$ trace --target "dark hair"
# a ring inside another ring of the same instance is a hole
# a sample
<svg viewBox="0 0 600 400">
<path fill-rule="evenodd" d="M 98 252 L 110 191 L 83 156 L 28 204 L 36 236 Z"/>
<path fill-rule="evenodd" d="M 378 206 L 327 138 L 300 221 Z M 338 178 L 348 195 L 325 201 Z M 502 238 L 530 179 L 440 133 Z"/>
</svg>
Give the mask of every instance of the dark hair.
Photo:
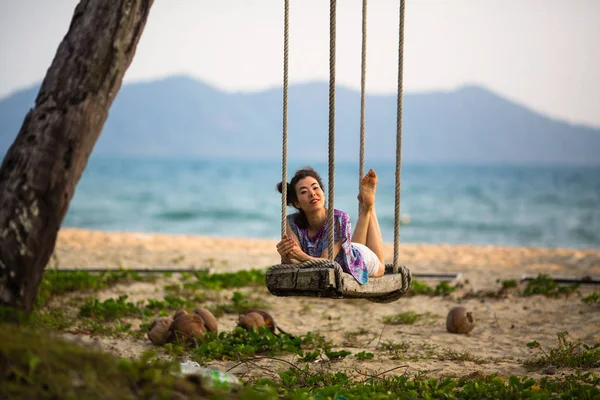
<svg viewBox="0 0 600 400">
<path fill-rule="evenodd" d="M 319 174 L 311 167 L 307 166 L 296 171 L 290 182 L 291 183 L 286 183 L 287 187 L 287 205 L 292 206 L 298 210 L 298 212 L 293 220 L 299 227 L 304 229 L 308 228 L 308 222 L 304 211 L 296 206 L 295 204 L 298 200 L 297 194 L 295 188 L 296 184 L 301 180 L 307 177 L 311 177 L 315 179 L 323 191 L 322 179 Z M 283 189 L 283 182 L 279 182 L 277 185 L 278 192 L 282 193 Z"/>
</svg>

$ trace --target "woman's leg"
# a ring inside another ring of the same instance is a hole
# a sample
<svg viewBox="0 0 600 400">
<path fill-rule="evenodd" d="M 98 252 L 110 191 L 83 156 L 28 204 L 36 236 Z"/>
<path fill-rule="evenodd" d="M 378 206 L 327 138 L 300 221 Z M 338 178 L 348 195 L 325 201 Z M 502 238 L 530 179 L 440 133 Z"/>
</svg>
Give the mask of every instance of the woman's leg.
<svg viewBox="0 0 600 400">
<path fill-rule="evenodd" d="M 382 263 L 384 262 L 383 241 L 381 232 L 377 217 L 374 208 L 370 214 L 370 219 L 368 227 L 367 238 L 366 246 L 370 248 L 377 256 Z"/>
<path fill-rule="evenodd" d="M 380 262 L 379 269 L 377 273 L 373 276 L 378 277 L 384 275 L 385 271 L 384 251 L 383 242 L 382 236 L 377 216 L 374 209 L 370 214 L 369 228 L 368 229 L 366 246 L 372 250 L 377 256 Z"/>
<path fill-rule="evenodd" d="M 360 194 L 359 196 L 359 215 L 351 240 L 353 242 L 362 244 L 367 245 L 369 227 L 371 219 L 372 209 L 363 205 L 360 199 Z"/>
<path fill-rule="evenodd" d="M 381 276 L 385 273 L 385 268 L 383 248 L 383 241 L 381 232 L 374 206 L 377 181 L 377 177 L 374 171 L 370 170 L 361 181 L 361 189 L 358 197 L 360 206 L 360 213 L 356 228 L 352 237 L 352 241 L 360 243 L 365 245 L 372 250 L 380 261 L 379 271 L 374 275 L 377 277 Z"/>
</svg>

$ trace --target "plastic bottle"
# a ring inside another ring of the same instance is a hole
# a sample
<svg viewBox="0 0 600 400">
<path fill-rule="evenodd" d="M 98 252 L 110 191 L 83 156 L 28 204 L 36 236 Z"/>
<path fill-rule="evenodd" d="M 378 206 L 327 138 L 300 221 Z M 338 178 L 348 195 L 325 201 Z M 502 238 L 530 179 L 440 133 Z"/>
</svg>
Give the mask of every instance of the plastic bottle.
<svg viewBox="0 0 600 400">
<path fill-rule="evenodd" d="M 197 375 L 201 378 L 203 385 L 206 389 L 217 389 L 217 390 L 230 392 L 239 390 L 242 386 L 242 382 L 235 376 L 226 372 L 202 367 L 197 363 L 193 361 L 185 361 L 180 364 L 181 373 L 184 375 Z"/>
</svg>

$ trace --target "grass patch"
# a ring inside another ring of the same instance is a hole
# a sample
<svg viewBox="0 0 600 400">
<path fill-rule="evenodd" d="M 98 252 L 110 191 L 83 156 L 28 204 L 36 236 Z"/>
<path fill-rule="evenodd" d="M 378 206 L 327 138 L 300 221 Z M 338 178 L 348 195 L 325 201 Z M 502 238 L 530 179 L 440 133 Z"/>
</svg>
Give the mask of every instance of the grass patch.
<svg viewBox="0 0 600 400">
<path fill-rule="evenodd" d="M 356 354 L 355 353 L 355 358 L 358 360 L 362 361 L 366 360 L 370 360 L 374 358 L 374 354 L 369 352 L 368 352 L 363 351 Z"/>
<path fill-rule="evenodd" d="M 259 286 L 266 286 L 265 272 L 256 268 L 251 270 L 243 270 L 232 273 L 211 273 L 204 271 L 194 271 L 193 274 L 186 273 L 181 275 L 181 283 L 176 283 L 163 286 L 165 291 L 170 295 L 179 297 L 198 303 L 204 302 L 209 299 L 206 290 L 218 291 L 226 289 L 235 289 L 244 287 Z"/>
<path fill-rule="evenodd" d="M 380 344 L 379 349 L 384 352 L 384 354 L 389 356 L 393 360 L 416 360 L 431 359 L 435 357 L 440 358 L 436 351 L 437 346 L 424 342 L 417 346 L 409 342 L 404 341 L 399 343 L 395 343 L 390 341 L 385 341 Z M 451 355 L 447 354 L 446 353 L 447 360 Z"/>
<path fill-rule="evenodd" d="M 448 349 L 437 355 L 440 361 L 459 361 L 463 362 L 468 361 L 473 362 L 479 365 L 487 363 L 481 358 L 473 355 L 468 351 L 464 351 L 460 352 L 450 349 Z"/>
<path fill-rule="evenodd" d="M 62 307 L 57 309 L 52 309 L 38 310 L 34 311 L 21 320 L 27 325 L 33 327 L 56 331 L 60 331 L 70 328 L 74 323 L 74 318 L 68 315 Z"/>
<path fill-rule="evenodd" d="M 183 283 L 177 283 L 164 286 L 164 290 L 167 294 L 169 296 L 182 298 L 190 302 L 202 303 L 210 299 L 205 290 L 204 290 L 198 285 L 193 282 L 187 282 L 182 279 Z"/>
<path fill-rule="evenodd" d="M 269 307 L 265 301 L 258 299 L 252 299 L 240 292 L 235 291 L 232 296 L 231 302 L 217 304 L 207 308 L 216 318 L 220 317 L 227 313 L 231 314 L 242 313 L 250 309 L 268 309 Z"/>
<path fill-rule="evenodd" d="M 104 352 L 94 351 L 54 337 L 43 331 L 4 324 L 0 326 L 0 398 L 35 398 L 86 399 L 109 398 L 144 399 L 148 398 L 195 399 L 221 398 L 242 399 L 300 399 L 339 400 L 343 398 L 363 400 L 412 399 L 512 399 L 531 398 L 592 399 L 600 397 L 600 378 L 591 373 L 570 375 L 565 377 L 534 379 L 526 377 L 511 377 L 507 379 L 494 375 L 458 378 L 428 378 L 422 375 L 414 377 L 404 374 L 384 376 L 385 372 L 393 369 L 366 372 L 354 369 L 334 372 L 326 366 L 313 368 L 310 364 L 296 365 L 277 373 L 270 379 L 259 377 L 250 379 L 238 393 L 210 395 L 202 380 L 178 377 L 176 373 L 179 367 L 178 361 L 165 361 L 149 351 L 136 360 L 121 359 Z M 202 360 L 228 354 L 234 357 L 240 354 L 251 356 L 260 352 L 271 354 L 279 350 L 289 350 L 305 356 L 304 346 L 326 350 L 327 344 L 322 337 L 308 334 L 305 338 L 277 337 L 266 331 L 254 333 L 237 329 L 229 334 L 222 333 L 203 344 L 209 345 L 216 342 L 233 347 L 228 351 L 207 351 L 210 357 L 202 356 L 203 347 L 192 348 L 192 354 Z M 257 350 L 253 352 L 236 346 L 255 345 Z M 369 359 L 369 353 L 362 352 L 360 358 Z"/>
<path fill-rule="evenodd" d="M 188 380 L 174 376 L 171 372 L 179 368 L 178 364 L 162 361 L 154 357 L 152 353 L 147 353 L 138 360 L 131 361 L 117 358 L 105 353 L 93 351 L 53 337 L 41 331 L 4 324 L 0 326 L 0 398 L 40 399 L 44 398 L 77 399 L 119 398 L 123 399 L 146 398 L 181 398 L 200 399 L 205 398 L 198 389 L 197 385 Z"/>
<path fill-rule="evenodd" d="M 394 343 L 390 341 L 385 341 L 380 344 L 379 348 L 393 360 L 397 360 L 406 358 L 406 354 L 410 348 L 410 344 L 407 342 Z"/>
<path fill-rule="evenodd" d="M 507 294 L 512 292 L 516 295 L 526 297 L 535 295 L 539 295 L 556 298 L 563 296 L 569 296 L 577 292 L 580 286 L 579 284 L 574 284 L 567 286 L 558 284 L 551 276 L 544 274 L 539 274 L 538 276 L 528 281 L 523 285 L 515 280 L 499 280 L 495 281 L 501 286 L 497 289 L 493 290 L 482 290 L 475 292 L 471 291 L 462 296 L 463 299 L 476 298 L 506 298 Z M 593 295 L 589 300 L 594 301 Z"/>
<path fill-rule="evenodd" d="M 69 313 L 64 306 L 57 308 L 47 308 L 36 309 L 27 314 L 9 307 L 0 307 L 0 322 L 18 322 L 22 325 L 27 327 L 59 331 L 67 330 L 77 332 L 84 332 L 96 335 L 121 337 L 125 333 L 137 338 L 145 336 L 147 329 L 150 324 L 147 320 L 159 316 L 167 316 L 178 310 L 196 308 L 196 303 L 174 296 L 165 296 L 163 300 L 149 299 L 135 303 L 127 301 L 128 296 L 123 295 L 115 299 L 111 298 L 101 302 L 98 298 L 90 298 L 84 299 L 77 312 Z M 121 321 L 125 318 L 139 318 L 142 322 L 139 330 L 131 330 L 131 324 Z M 81 299 L 75 303 L 81 303 Z"/>
<path fill-rule="evenodd" d="M 163 299 L 164 300 L 148 299 L 144 309 L 152 311 L 154 313 L 167 312 L 165 313 L 176 311 L 187 308 L 193 308 L 198 307 L 196 303 L 180 297 L 170 295 L 166 295 Z M 152 315 L 152 313 L 148 314 L 148 311 L 143 311 L 145 316 Z"/>
<path fill-rule="evenodd" d="M 451 285 L 447 282 L 443 281 L 439 283 L 433 288 L 424 283 L 420 281 L 413 280 L 411 287 L 407 293 L 407 295 L 412 296 L 418 295 L 435 296 L 447 296 L 456 290 L 459 286 L 455 285 Z"/>
<path fill-rule="evenodd" d="M 501 290 L 505 290 L 514 289 L 518 287 L 518 283 L 516 280 L 512 279 L 513 280 L 508 280 L 496 281 L 501 284 Z"/>
<path fill-rule="evenodd" d="M 530 369 L 542 368 L 549 366 L 587 369 L 600 367 L 600 343 L 590 346 L 586 344 L 572 342 L 567 339 L 568 332 L 562 332 L 557 334 L 558 342 L 557 346 L 544 350 L 537 341 L 529 342 L 527 346 L 534 349 L 538 349 L 543 355 L 531 359 L 524 362 L 524 366 Z"/>
<path fill-rule="evenodd" d="M 187 287 L 196 290 L 194 289 L 202 288 L 214 290 L 230 289 L 251 286 L 266 286 L 266 274 L 264 270 L 252 269 L 250 270 L 243 270 L 233 273 L 218 273 L 214 274 L 202 271 L 197 271 L 193 273 L 197 281 L 186 283 Z"/>
<path fill-rule="evenodd" d="M 582 298 L 582 301 L 587 304 L 600 304 L 600 293 L 597 293 L 595 292 L 591 294 Z"/>
<path fill-rule="evenodd" d="M 339 357 L 341 353 L 332 351 L 331 343 L 321 336 L 309 333 L 301 337 L 284 334 L 278 335 L 274 334 L 265 327 L 260 327 L 258 331 L 251 330 L 247 331 L 237 326 L 231 332 L 207 333 L 203 338 L 190 345 L 183 343 L 168 343 L 164 347 L 168 354 L 175 356 L 189 356 L 192 360 L 203 363 L 213 360 L 237 360 L 258 355 L 266 355 L 273 356 L 278 353 L 289 352 L 297 354 L 301 360 L 306 357 L 312 357 L 304 350 L 315 350 L 316 355 L 327 354 L 331 357 Z"/>
<path fill-rule="evenodd" d="M 345 331 L 343 334 L 345 340 L 343 344 L 352 347 L 357 347 L 359 346 L 359 342 L 358 337 L 363 336 L 371 334 L 372 333 L 368 330 L 364 328 L 360 328 L 354 331 Z M 369 342 L 375 339 L 376 338 L 372 338 Z"/>
<path fill-rule="evenodd" d="M 143 281 L 152 282 L 156 281 L 156 276 L 150 275 L 142 276 L 134 271 L 124 269 L 120 269 L 115 271 L 109 271 L 96 274 L 88 272 L 84 270 L 74 271 L 61 271 L 55 268 L 47 268 L 40 283 L 36 300 L 36 308 L 39 308 L 47 304 L 53 297 L 77 291 L 95 291 L 113 286 L 119 283 L 124 283 L 134 281 Z"/>
<path fill-rule="evenodd" d="M 126 301 L 128 296 L 123 295 L 116 299 L 108 299 L 101 303 L 97 298 L 89 299 L 81 308 L 79 312 L 79 317 L 86 317 L 105 322 L 110 321 L 127 316 L 131 317 L 136 316 L 140 316 L 141 311 L 135 304 Z"/>
<path fill-rule="evenodd" d="M 517 399 L 528 398 L 541 399 L 558 398 L 565 399 L 584 398 L 591 399 L 600 394 L 600 390 L 597 386 L 600 380 L 592 374 L 570 376 L 562 380 L 546 378 L 540 380 L 524 377 L 511 377 L 507 380 L 496 375 L 491 375 L 480 378 L 442 378 L 438 379 L 423 377 L 412 378 L 405 375 L 382 377 L 375 373 L 368 374 L 355 372 L 330 372 L 325 370 L 313 371 L 307 368 L 292 368 L 279 373 L 280 383 L 267 379 L 256 380 L 255 387 L 264 391 L 264 398 L 271 399 L 278 395 L 286 399 L 303 399 L 316 398 L 325 400 L 344 399 L 370 400 L 405 399 Z"/>
<path fill-rule="evenodd" d="M 535 278 L 527 282 L 526 288 L 522 291 L 522 296 L 543 295 L 549 297 L 558 297 L 562 295 L 568 296 L 577 291 L 580 285 L 578 284 L 567 286 L 561 286 L 553 279 L 549 275 L 541 274 Z"/>
<path fill-rule="evenodd" d="M 425 317 L 429 317 L 430 315 L 429 313 L 419 314 L 413 311 L 409 311 L 389 316 L 385 316 L 381 321 L 386 324 L 397 325 L 412 325 L 418 320 Z"/>
<path fill-rule="evenodd" d="M 280 352 L 287 352 L 300 353 L 303 346 L 308 345 L 313 342 L 313 336 L 309 334 L 306 338 L 293 337 L 286 335 L 275 335 L 265 327 L 260 327 L 257 333 L 255 330 L 247 331 L 242 328 L 236 327 L 233 331 L 207 334 L 207 336 L 192 349 L 190 355 L 192 359 L 198 362 L 204 362 L 212 360 L 225 360 L 232 359 L 236 360 L 242 357 L 250 357 L 260 354 L 274 355 Z"/>
</svg>

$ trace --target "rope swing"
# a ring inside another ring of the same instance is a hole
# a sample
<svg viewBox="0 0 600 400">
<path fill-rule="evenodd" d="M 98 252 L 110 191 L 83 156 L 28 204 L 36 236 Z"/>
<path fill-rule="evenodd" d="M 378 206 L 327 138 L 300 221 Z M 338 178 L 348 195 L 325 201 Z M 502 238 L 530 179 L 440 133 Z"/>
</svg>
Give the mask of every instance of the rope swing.
<svg viewBox="0 0 600 400">
<path fill-rule="evenodd" d="M 370 278 L 367 284 L 361 285 L 351 275 L 344 272 L 339 264 L 333 261 L 334 249 L 334 226 L 335 120 L 335 73 L 336 51 L 336 0 L 330 0 L 329 114 L 328 185 L 328 260 L 321 259 L 308 261 L 297 264 L 281 264 L 270 267 L 266 275 L 267 286 L 270 292 L 277 296 L 304 296 L 338 298 L 364 298 L 376 302 L 389 302 L 397 300 L 410 289 L 412 277 L 409 269 L 400 265 L 398 259 L 400 215 L 400 196 L 402 117 L 404 22 L 405 0 L 400 0 L 397 115 L 396 150 L 394 246 L 394 257 L 393 264 L 388 264 L 384 275 L 379 278 Z M 284 46 L 283 99 L 282 182 L 287 182 L 288 96 L 289 17 L 289 0 L 284 0 Z M 362 15 L 361 97 L 359 183 L 364 174 L 366 57 L 367 19 L 367 0 L 363 0 Z M 282 239 L 286 232 L 287 185 L 282 184 L 282 214 L 281 233 Z"/>
</svg>

